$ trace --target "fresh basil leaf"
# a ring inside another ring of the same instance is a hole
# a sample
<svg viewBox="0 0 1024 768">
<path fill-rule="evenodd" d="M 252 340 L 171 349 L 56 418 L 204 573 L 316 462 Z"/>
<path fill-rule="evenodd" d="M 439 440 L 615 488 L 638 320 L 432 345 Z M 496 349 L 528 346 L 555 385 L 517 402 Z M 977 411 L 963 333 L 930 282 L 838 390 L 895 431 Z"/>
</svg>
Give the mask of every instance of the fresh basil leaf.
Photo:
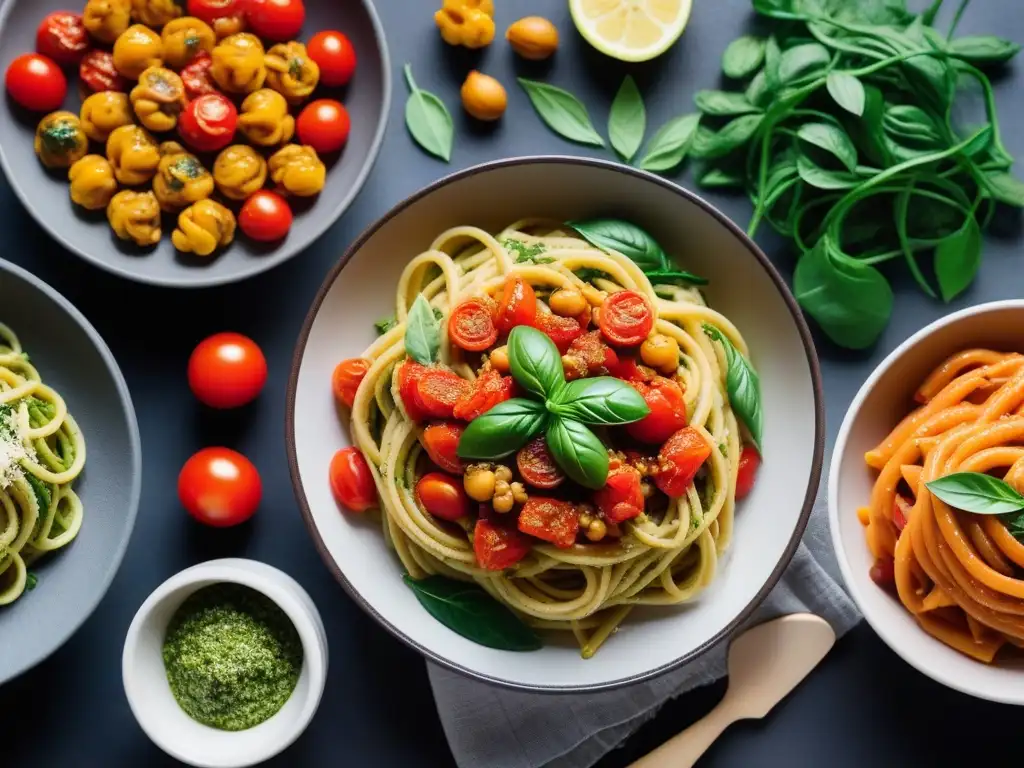
<svg viewBox="0 0 1024 768">
<path fill-rule="evenodd" d="M 797 157 L 796 167 L 800 178 L 806 183 L 816 188 L 828 190 L 851 189 L 860 183 L 861 179 L 854 174 L 846 171 L 838 171 L 822 168 L 803 155 Z"/>
<path fill-rule="evenodd" d="M 626 75 L 612 103 L 609 116 L 608 130 L 610 142 L 626 163 L 630 162 L 640 147 L 646 130 L 646 113 L 643 99 L 632 76 Z"/>
<path fill-rule="evenodd" d="M 695 93 L 694 100 L 697 107 L 705 115 L 720 116 L 734 116 L 762 112 L 761 108 L 749 102 L 744 94 L 740 93 L 715 90 L 702 90 Z"/>
<path fill-rule="evenodd" d="M 38 584 L 38 577 L 36 573 L 32 571 L 28 571 L 26 575 L 26 581 L 25 590 L 30 591 L 34 590 Z"/>
<path fill-rule="evenodd" d="M 593 245 L 603 250 L 614 250 L 629 258 L 643 270 L 654 270 L 666 268 L 668 264 L 668 259 L 663 249 L 651 235 L 636 225 L 623 220 L 606 218 L 581 221 L 571 221 L 566 224 Z"/>
<path fill-rule="evenodd" d="M 758 13 L 773 18 L 785 20 L 797 20 L 805 17 L 798 11 L 796 0 L 752 0 L 753 9 Z"/>
<path fill-rule="evenodd" d="M 740 420 L 747 428 L 759 453 L 762 449 L 763 423 L 763 412 L 759 377 L 752 365 L 733 345 L 729 339 L 716 327 L 706 323 L 702 326 L 706 335 L 723 345 L 726 355 L 726 387 L 731 407 Z"/>
<path fill-rule="evenodd" d="M 467 459 L 496 460 L 515 452 L 543 429 L 548 419 L 548 413 L 543 403 L 523 398 L 514 398 L 498 404 L 470 422 L 460 438 L 457 451 L 459 457 Z"/>
<path fill-rule="evenodd" d="M 436 361 L 440 346 L 440 338 L 439 323 L 428 301 L 420 293 L 414 302 L 409 312 L 406 324 L 405 337 L 405 346 L 408 356 L 414 360 L 424 365 L 430 365 Z"/>
<path fill-rule="evenodd" d="M 691 150 L 694 155 L 706 159 L 714 159 L 723 156 L 744 145 L 754 136 L 764 119 L 764 114 L 754 114 L 739 117 L 728 123 L 717 132 L 708 132 L 702 135 L 703 126 L 699 129 Z"/>
<path fill-rule="evenodd" d="M 1005 481 L 983 473 L 969 472 L 962 472 L 948 475 L 925 483 L 931 493 L 954 508 L 977 514 L 990 515 L 1010 513 L 1024 509 L 1024 497 Z"/>
<path fill-rule="evenodd" d="M 923 145 L 934 147 L 942 144 L 943 139 L 936 122 L 929 114 L 919 107 L 912 105 L 890 105 L 885 108 L 882 118 L 882 126 L 886 133 L 891 136 L 909 139 Z"/>
<path fill-rule="evenodd" d="M 447 162 L 450 162 L 454 133 L 454 127 L 451 115 L 442 101 L 434 94 L 419 88 L 414 81 L 410 64 L 405 64 L 404 73 L 410 92 L 405 108 L 405 120 L 407 128 L 417 144 L 429 153 Z"/>
<path fill-rule="evenodd" d="M 624 381 L 606 376 L 581 379 L 571 382 L 563 389 L 555 402 L 549 402 L 547 407 L 555 415 L 587 424 L 602 425 L 612 425 L 632 423 L 645 417 L 651 412 L 644 399 L 634 387 Z"/>
<path fill-rule="evenodd" d="M 966 221 L 961 229 L 952 235 L 943 239 L 936 248 L 934 266 L 937 280 L 943 300 L 949 302 L 965 290 L 973 281 L 980 266 L 982 251 L 982 235 L 977 221 L 972 214 Z"/>
<path fill-rule="evenodd" d="M 766 85 L 769 91 L 774 94 L 782 84 L 780 78 L 780 67 L 782 51 L 776 38 L 773 34 L 769 38 L 766 44 L 764 71 L 766 81 Z"/>
<path fill-rule="evenodd" d="M 412 590 L 420 603 L 434 618 L 456 633 L 480 645 L 500 650 L 515 651 L 533 651 L 542 648 L 541 638 L 507 607 L 496 600 L 475 583 L 463 582 L 436 575 L 417 581 L 406 574 L 402 578 Z"/>
<path fill-rule="evenodd" d="M 1007 63 L 1017 55 L 1021 49 L 1020 45 L 1009 40 L 990 36 L 966 36 L 950 41 L 946 47 L 946 51 L 953 56 L 976 66 L 983 67 Z"/>
<path fill-rule="evenodd" d="M 806 123 L 798 129 L 797 136 L 802 140 L 819 147 L 831 153 L 852 172 L 857 168 L 857 154 L 856 149 L 849 137 L 841 128 L 821 121 L 820 123 Z"/>
<path fill-rule="evenodd" d="M 774 93 L 774 89 L 769 87 L 765 70 L 761 70 L 754 77 L 749 84 L 744 94 L 748 101 L 756 106 L 763 108 L 770 102 L 770 97 Z"/>
<path fill-rule="evenodd" d="M 604 141 L 594 128 L 585 106 L 572 94 L 558 87 L 545 83 L 518 77 L 518 82 L 527 94 L 537 113 L 549 128 L 564 138 L 582 144 L 605 147 Z"/>
<path fill-rule="evenodd" d="M 846 72 L 833 71 L 829 73 L 826 83 L 827 90 L 837 104 L 847 111 L 859 117 L 864 114 L 865 102 L 865 91 L 863 83 L 856 77 Z"/>
<path fill-rule="evenodd" d="M 707 285 L 709 281 L 705 278 L 699 276 L 684 270 L 653 270 L 644 273 L 652 284 L 672 284 Z"/>
<path fill-rule="evenodd" d="M 985 174 L 987 190 L 994 200 L 1016 207 L 1024 207 L 1024 183 L 1008 172 L 998 172 Z"/>
<path fill-rule="evenodd" d="M 378 335 L 383 335 L 393 329 L 398 323 L 394 315 L 382 319 L 373 324 Z"/>
<path fill-rule="evenodd" d="M 806 43 L 788 49 L 782 53 L 778 66 L 778 79 L 781 84 L 787 84 L 802 77 L 814 74 L 824 70 L 829 66 L 831 59 L 828 49 L 819 43 Z"/>
<path fill-rule="evenodd" d="M 540 397 L 553 397 L 565 384 L 564 373 L 560 355 L 553 341 L 544 333 L 528 326 L 517 326 L 509 334 L 507 348 L 511 373 L 514 379 L 528 391 Z"/>
<path fill-rule="evenodd" d="M 735 79 L 742 79 L 754 73 L 761 67 L 765 54 L 766 40 L 755 36 L 745 35 L 734 40 L 727 46 L 722 58 L 722 68 L 725 75 Z"/>
<path fill-rule="evenodd" d="M 698 179 L 698 183 L 701 187 L 708 188 L 738 188 L 742 189 L 746 184 L 745 177 L 740 173 L 731 172 L 718 168 L 709 168 L 702 173 Z"/>
<path fill-rule="evenodd" d="M 586 488 L 599 489 L 604 486 L 608 476 L 609 460 L 607 449 L 590 429 L 579 422 L 554 416 L 549 422 L 546 431 L 546 442 L 552 456 L 568 477 Z"/>
<path fill-rule="evenodd" d="M 604 279 L 608 280 L 612 279 L 609 274 L 597 269 L 587 268 L 583 268 L 574 270 L 574 274 L 583 282 L 592 283 L 597 279 Z"/>
<path fill-rule="evenodd" d="M 701 117 L 698 113 L 672 118 L 658 130 L 649 142 L 646 153 L 640 162 L 639 167 L 645 170 L 659 172 L 673 169 L 681 163 L 689 150 L 697 129 Z"/>
</svg>

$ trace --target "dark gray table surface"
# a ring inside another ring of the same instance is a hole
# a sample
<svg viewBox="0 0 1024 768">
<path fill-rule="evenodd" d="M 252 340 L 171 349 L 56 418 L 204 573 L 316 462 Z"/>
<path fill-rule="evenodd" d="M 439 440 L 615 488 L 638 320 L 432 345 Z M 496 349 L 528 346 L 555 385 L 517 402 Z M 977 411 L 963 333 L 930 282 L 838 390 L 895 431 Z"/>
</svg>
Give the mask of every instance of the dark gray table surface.
<svg viewBox="0 0 1024 768">
<path fill-rule="evenodd" d="M 216 557 L 245 555 L 282 568 L 303 583 L 321 610 L 330 642 L 330 674 L 319 714 L 301 739 L 269 766 L 399 765 L 413 767 L 452 764 L 421 659 L 375 624 L 348 598 L 320 560 L 300 519 L 288 477 L 283 436 L 285 390 L 293 346 L 310 302 L 327 270 L 361 230 L 403 197 L 453 169 L 501 157 L 545 153 L 609 155 L 568 144 L 544 129 L 514 81 L 514 75 L 541 76 L 582 96 L 600 125 L 624 72 L 633 72 L 646 96 L 651 127 L 690 108 L 693 91 L 716 85 L 720 52 L 750 23 L 749 0 L 698 0 L 683 41 L 656 62 L 628 68 L 594 53 L 573 31 L 564 0 L 497 0 L 499 30 L 522 14 L 537 13 L 551 17 L 562 31 L 562 48 L 551 65 L 522 66 L 501 39 L 479 56 L 443 46 L 429 18 L 436 1 L 378 0 L 393 59 L 394 101 L 386 141 L 370 180 L 350 210 L 318 243 L 286 265 L 240 285 L 184 293 L 138 285 L 99 272 L 56 246 L 25 213 L 5 182 L 0 182 L 1 253 L 51 283 L 81 309 L 104 336 L 122 367 L 138 410 L 144 453 L 143 497 L 137 526 L 121 570 L 97 611 L 68 644 L 43 664 L 0 689 L 0 766 L 168 766 L 176 764 L 148 741 L 129 712 L 121 684 L 120 656 L 125 632 L 136 609 L 156 585 L 184 567 Z M 736 725 L 708 752 L 705 765 L 857 765 L 952 764 L 975 756 L 968 733 L 1011 734 L 1019 714 L 1014 709 L 968 698 L 939 686 L 905 665 L 863 623 L 842 641 L 812 676 L 764 721 Z M 987 241 L 983 268 L 975 285 L 950 308 L 929 300 L 898 274 L 894 319 L 877 348 L 861 354 L 844 353 L 818 337 L 827 400 L 829 448 L 854 391 L 883 356 L 908 335 L 955 307 L 1022 295 L 1020 220 L 1010 219 Z M 217 531 L 195 525 L 178 505 L 175 489 L 179 467 L 197 448 L 225 444 L 247 453 L 263 474 L 265 497 L 256 520 L 236 530 Z M 188 390 L 184 371 L 191 348 L 207 334 L 229 329 L 249 334 L 261 344 L 271 365 L 268 386 L 257 404 L 234 413 L 203 413 Z M 458 135 L 451 167 L 437 162 L 415 148 L 402 125 L 405 90 L 399 67 L 411 60 L 420 85 L 441 95 L 455 114 Z M 723 682 L 675 701 L 601 765 L 623 766 L 706 712 L 724 692 Z M 473 66 L 495 75 L 509 87 L 510 107 L 502 123 L 485 129 L 471 124 L 458 108 L 458 85 Z M 1017 0 L 975 0 L 963 23 L 963 32 L 993 32 L 1024 42 L 1024 18 Z M 1009 151 L 1024 157 L 1024 88 L 1018 63 L 996 86 Z M 749 202 L 734 196 L 707 196 L 743 225 L 750 215 Z M 993 738 L 985 745 L 996 764 L 1020 757 L 1012 738 Z M 759 240 L 783 272 L 791 271 L 792 255 L 767 233 Z M 953 738 L 934 738 L 941 728 L 956 729 Z"/>
</svg>

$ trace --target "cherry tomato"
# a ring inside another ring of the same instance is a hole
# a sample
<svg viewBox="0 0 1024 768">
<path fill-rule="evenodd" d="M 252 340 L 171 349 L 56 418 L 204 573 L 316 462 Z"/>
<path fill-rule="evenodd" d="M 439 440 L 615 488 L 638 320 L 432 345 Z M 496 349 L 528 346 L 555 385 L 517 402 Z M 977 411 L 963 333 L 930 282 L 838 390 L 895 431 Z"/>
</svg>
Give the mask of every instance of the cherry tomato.
<svg viewBox="0 0 1024 768">
<path fill-rule="evenodd" d="M 551 543 L 560 548 L 571 548 L 575 543 L 579 527 L 579 515 L 572 503 L 549 498 L 537 497 L 530 497 L 518 515 L 518 527 L 521 532 Z"/>
<path fill-rule="evenodd" d="M 895 581 L 894 562 L 893 558 L 881 558 L 876 560 L 875 564 L 870 568 L 869 573 L 870 578 L 879 586 L 886 589 L 891 588 L 895 585 Z"/>
<path fill-rule="evenodd" d="M 89 39 L 81 14 L 64 11 L 58 11 L 50 14 L 44 18 L 37 30 L 36 47 L 38 52 L 62 64 L 75 65 L 82 59 L 89 47 Z"/>
<path fill-rule="evenodd" d="M 512 567 L 526 556 L 532 548 L 531 540 L 517 530 L 483 518 L 477 520 L 474 530 L 473 543 L 475 556 L 480 567 L 487 570 L 500 571 Z"/>
<path fill-rule="evenodd" d="M 739 461 L 736 491 L 736 498 L 741 499 L 748 495 L 753 488 L 756 478 L 756 474 L 761 462 L 761 457 L 755 448 L 751 445 L 745 445 L 742 450 Z M 903 518 L 903 526 L 896 521 L 894 509 L 894 520 L 897 524 L 898 529 L 902 530 L 907 518 Z M 896 500 L 899 501 L 903 498 L 897 494 Z"/>
<path fill-rule="evenodd" d="M 471 298 L 458 305 L 450 317 L 447 330 L 452 343 L 469 352 L 482 352 L 494 344 L 497 339 L 498 333 L 491 316 L 491 308 L 487 302 L 478 298 Z"/>
<path fill-rule="evenodd" d="M 211 26 L 217 19 L 238 14 L 243 11 L 241 0 L 188 0 L 187 7 L 188 15 L 198 18 Z"/>
<path fill-rule="evenodd" d="M 305 9 L 302 0 L 246 0 L 246 14 L 251 31 L 259 37 L 276 42 L 288 41 L 298 36 L 305 19 Z"/>
<path fill-rule="evenodd" d="M 179 474 L 178 485 L 179 499 L 188 512 L 199 521 L 215 527 L 229 527 L 246 521 L 254 514 L 260 502 L 262 494 L 262 483 L 256 467 L 242 454 L 226 448 L 213 447 L 200 450 L 187 461 Z"/>
<path fill-rule="evenodd" d="M 350 447 L 338 450 L 332 458 L 329 469 L 330 486 L 337 502 L 352 512 L 363 512 L 378 505 L 376 487 L 371 473 L 364 456 L 358 448 Z"/>
<path fill-rule="evenodd" d="M 573 343 L 583 334 L 583 330 L 578 321 L 570 317 L 562 317 L 549 312 L 538 312 L 532 325 L 550 337 L 562 355 L 566 354 Z"/>
<path fill-rule="evenodd" d="M 190 100 L 196 99 L 200 96 L 217 92 L 217 88 L 210 73 L 212 58 L 208 52 L 200 51 L 189 64 L 182 69 L 180 73 L 187 95 Z"/>
<path fill-rule="evenodd" d="M 238 116 L 235 105 L 221 93 L 208 93 L 192 100 L 181 114 L 178 123 L 178 130 L 183 140 L 192 148 L 201 152 L 214 152 L 224 148 L 232 142 L 235 134 Z"/>
<path fill-rule="evenodd" d="M 520 325 L 533 325 L 537 315 L 537 299 L 533 288 L 520 277 L 513 275 L 506 279 L 498 307 L 497 315 L 495 320 L 498 330 L 503 333 L 509 333 L 513 327 Z"/>
<path fill-rule="evenodd" d="M 399 394 L 406 413 L 411 420 L 418 422 L 424 419 L 426 415 L 421 410 L 416 401 L 416 388 L 419 380 L 427 370 L 425 366 L 411 359 L 407 359 L 399 367 L 397 374 L 398 378 Z"/>
<path fill-rule="evenodd" d="M 455 418 L 467 421 L 472 421 L 498 404 L 512 398 L 513 380 L 510 376 L 501 376 L 495 369 L 490 369 L 482 374 L 473 382 L 469 391 L 458 399 L 452 412 Z"/>
<path fill-rule="evenodd" d="M 261 189 L 248 198 L 242 206 L 239 216 L 239 225 L 244 233 L 254 241 L 269 242 L 280 240 L 286 236 L 292 225 L 293 217 L 291 209 L 287 201 L 279 193 Z"/>
<path fill-rule="evenodd" d="M 336 400 L 351 409 L 358 389 L 370 366 L 370 362 L 360 358 L 355 358 L 341 361 L 332 372 L 332 389 Z"/>
<path fill-rule="evenodd" d="M 106 91 L 126 92 L 128 87 L 128 80 L 117 71 L 112 54 L 108 51 L 98 50 L 92 50 L 85 55 L 80 64 L 79 71 L 80 80 L 90 89 L 95 92 Z"/>
<path fill-rule="evenodd" d="M 655 483 L 662 492 L 671 497 L 678 498 L 684 495 L 700 468 L 710 455 L 711 447 L 700 433 L 692 427 L 687 427 L 675 433 L 662 447 L 659 453 L 659 465 L 655 477 Z"/>
<path fill-rule="evenodd" d="M 645 443 L 660 444 L 666 441 L 675 433 L 687 425 L 687 416 L 684 395 L 680 386 L 674 381 L 657 375 L 650 383 L 631 382 L 643 397 L 651 412 L 639 421 L 626 425 L 627 432 L 635 439 Z"/>
<path fill-rule="evenodd" d="M 307 45 L 308 56 L 320 67 L 320 83 L 332 87 L 344 86 L 350 81 L 355 71 L 357 60 L 354 48 L 348 37 L 339 31 L 325 30 L 314 35 Z"/>
<path fill-rule="evenodd" d="M 617 362 L 609 367 L 609 375 L 622 380 L 632 382 L 641 382 L 647 379 L 634 358 L 626 356 L 619 356 Z"/>
<path fill-rule="evenodd" d="M 618 357 L 614 350 L 603 342 L 601 335 L 597 330 L 584 334 L 572 342 L 567 351 L 566 355 L 579 362 L 580 377 L 601 375 L 607 372 L 618 364 Z"/>
<path fill-rule="evenodd" d="M 191 354 L 188 365 L 188 379 L 191 390 L 202 403 L 211 407 L 222 409 L 238 407 L 249 403 L 258 396 L 265 384 L 268 371 L 266 359 L 257 344 L 246 336 L 236 333 L 225 332 L 212 335 L 199 343 Z"/>
<path fill-rule="evenodd" d="M 645 297 L 635 291 L 622 291 L 610 295 L 601 307 L 599 317 L 599 325 L 602 333 L 609 343 L 619 346 L 633 346 L 641 344 L 651 332 L 654 322 L 653 311 Z"/>
<path fill-rule="evenodd" d="M 471 390 L 471 384 L 454 373 L 438 368 L 428 368 L 416 383 L 415 400 L 418 410 L 429 418 L 442 419 L 453 419 L 456 402 Z"/>
<path fill-rule="evenodd" d="M 427 512 L 438 518 L 449 521 L 455 521 L 467 516 L 470 511 L 470 502 L 461 482 L 444 473 L 432 472 L 421 477 L 416 486 L 416 496 Z"/>
<path fill-rule="evenodd" d="M 903 531 L 909 519 L 911 511 L 913 507 L 913 503 L 902 495 L 897 493 L 894 500 L 892 519 L 895 526 L 899 532 Z M 741 476 L 744 468 L 743 461 L 743 457 L 741 456 L 740 468 Z M 739 491 L 739 480 L 737 486 L 737 498 L 741 498 Z M 756 453 L 758 465 L 760 462 L 760 457 Z M 751 484 L 753 483 L 753 479 L 751 479 Z M 746 451 L 745 447 L 744 456 Z"/>
<path fill-rule="evenodd" d="M 461 474 L 465 471 L 463 465 L 457 453 L 458 444 L 465 427 L 457 422 L 440 422 L 429 426 L 423 431 L 422 438 L 423 445 L 430 459 L 440 468 L 453 474 Z"/>
<path fill-rule="evenodd" d="M 638 516 L 644 510 L 644 500 L 641 487 L 641 475 L 633 466 L 623 464 L 610 471 L 604 488 L 597 491 L 593 501 L 607 522 L 620 523 Z"/>
<path fill-rule="evenodd" d="M 543 437 L 536 437 L 519 450 L 516 457 L 517 466 L 520 474 L 525 482 L 533 487 L 548 490 L 559 486 L 565 479 L 565 475 L 553 458 Z"/>
<path fill-rule="evenodd" d="M 295 124 L 300 144 L 311 146 L 321 156 L 340 150 L 345 144 L 349 136 L 351 124 L 347 110 L 340 102 L 330 99 L 319 99 L 307 105 L 300 113 Z"/>
<path fill-rule="evenodd" d="M 67 93 L 67 80 L 57 64 L 50 58 L 37 54 L 24 54 L 14 59 L 8 67 L 5 79 L 8 92 L 13 100 L 26 109 L 39 112 L 49 112 L 59 109 Z"/>
</svg>

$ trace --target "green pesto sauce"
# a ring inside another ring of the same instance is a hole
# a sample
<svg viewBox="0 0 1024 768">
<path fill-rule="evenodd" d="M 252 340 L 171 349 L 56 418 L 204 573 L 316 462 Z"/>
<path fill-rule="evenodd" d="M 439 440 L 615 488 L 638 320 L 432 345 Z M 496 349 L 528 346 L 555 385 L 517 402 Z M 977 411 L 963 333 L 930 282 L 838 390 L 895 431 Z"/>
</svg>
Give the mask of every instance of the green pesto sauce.
<svg viewBox="0 0 1024 768">
<path fill-rule="evenodd" d="M 225 583 L 203 588 L 188 598 L 179 608 L 170 622 L 163 648 L 163 658 L 171 690 L 183 711 L 198 722 L 221 730 L 242 731 L 262 723 L 277 713 L 291 696 L 297 684 L 303 661 L 303 649 L 296 629 L 285 613 L 267 597 L 247 587 Z"/>
</svg>

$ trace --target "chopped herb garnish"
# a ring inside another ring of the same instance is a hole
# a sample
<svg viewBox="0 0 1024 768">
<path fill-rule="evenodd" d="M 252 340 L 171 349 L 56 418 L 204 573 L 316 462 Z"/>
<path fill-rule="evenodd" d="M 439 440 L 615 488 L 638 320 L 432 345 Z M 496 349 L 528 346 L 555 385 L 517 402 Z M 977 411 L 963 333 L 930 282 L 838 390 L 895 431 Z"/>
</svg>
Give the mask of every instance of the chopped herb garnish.
<svg viewBox="0 0 1024 768">
<path fill-rule="evenodd" d="M 503 247 L 508 251 L 516 254 L 515 263 L 524 263 L 545 264 L 555 262 L 554 258 L 541 256 L 546 250 L 546 246 L 542 243 L 527 244 L 523 241 L 511 238 L 508 238 L 502 241 Z"/>
<path fill-rule="evenodd" d="M 27 573 L 25 591 L 31 591 L 35 589 L 38 583 L 38 577 L 35 572 L 31 571 Z"/>
</svg>

